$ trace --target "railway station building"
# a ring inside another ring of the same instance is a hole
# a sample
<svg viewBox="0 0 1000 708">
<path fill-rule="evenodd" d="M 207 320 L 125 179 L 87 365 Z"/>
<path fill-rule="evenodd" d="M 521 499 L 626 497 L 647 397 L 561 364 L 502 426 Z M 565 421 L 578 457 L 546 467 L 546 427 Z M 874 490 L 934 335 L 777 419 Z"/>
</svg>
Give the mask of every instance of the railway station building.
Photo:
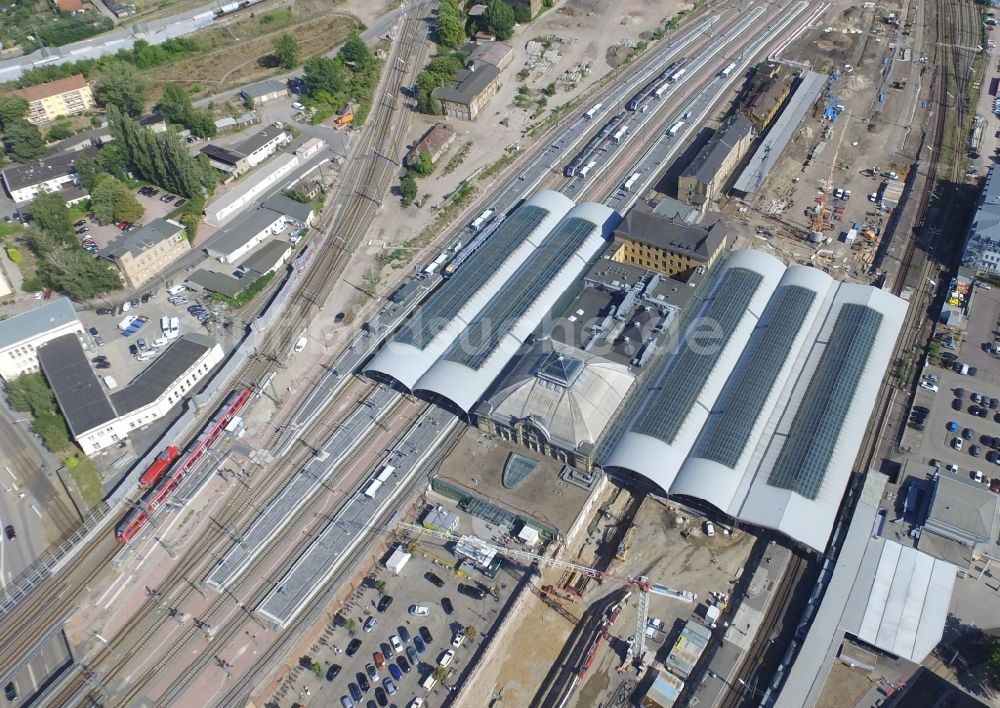
<svg viewBox="0 0 1000 708">
<path fill-rule="evenodd" d="M 623 431 L 608 440 L 601 461 L 605 470 L 638 475 L 656 484 L 664 493 L 695 501 L 741 521 L 781 532 L 808 548 L 824 551 L 875 401 L 870 392 L 878 389 L 906 313 L 906 302 L 880 289 L 836 281 L 821 271 L 807 266 L 786 267 L 772 256 L 756 251 L 736 251 L 720 262 L 696 292 L 677 330 L 679 339 L 649 374 L 648 384 L 628 404 Z M 702 341 L 702 323 L 711 329 Z"/>
<path fill-rule="evenodd" d="M 221 346 L 209 337 L 196 333 L 188 333 L 177 339 L 170 345 L 122 390 L 109 390 L 108 377 L 99 377 L 89 362 L 79 338 L 74 334 L 63 335 L 47 342 L 38 348 L 38 358 L 41 370 L 55 394 L 57 404 L 66 421 L 74 440 L 88 456 L 115 444 L 124 443 L 130 432 L 149 424 L 166 415 L 224 358 Z"/>
<path fill-rule="evenodd" d="M 730 231 L 723 221 L 717 220 L 708 227 L 682 220 L 666 217 L 640 206 L 630 210 L 620 225 L 615 229 L 614 238 L 617 248 L 612 256 L 612 260 L 655 270 L 672 277 L 683 279 L 688 277 L 697 269 L 711 267 L 730 244 L 731 238 Z"/>
<path fill-rule="evenodd" d="M 722 124 L 713 137 L 703 147 L 678 178 L 678 197 L 686 202 L 703 210 L 722 193 L 726 181 L 748 152 L 756 136 L 756 132 L 751 122 L 744 115 L 735 115 Z"/>
</svg>

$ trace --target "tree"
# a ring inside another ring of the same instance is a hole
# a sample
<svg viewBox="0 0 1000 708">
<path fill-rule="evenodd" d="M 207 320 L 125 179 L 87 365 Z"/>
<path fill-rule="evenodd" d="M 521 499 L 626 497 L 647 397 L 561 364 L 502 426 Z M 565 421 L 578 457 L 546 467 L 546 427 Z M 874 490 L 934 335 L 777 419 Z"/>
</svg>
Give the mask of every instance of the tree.
<svg viewBox="0 0 1000 708">
<path fill-rule="evenodd" d="M 22 119 L 18 119 L 4 124 L 4 135 L 8 152 L 16 159 L 22 162 L 32 161 L 41 157 L 46 153 L 45 143 L 38 128 Z"/>
<path fill-rule="evenodd" d="M 347 64 L 353 65 L 353 70 L 357 73 L 364 73 L 377 65 L 374 57 L 371 53 L 368 47 L 358 34 L 355 31 L 346 41 L 339 54 Z"/>
<path fill-rule="evenodd" d="M 415 178 L 412 171 L 407 171 L 400 180 L 400 193 L 402 206 L 406 207 L 412 204 L 417 195 L 417 187 Z"/>
<path fill-rule="evenodd" d="M 274 40 L 274 55 L 282 68 L 289 69 L 293 69 L 298 63 L 300 51 L 298 43 L 294 36 L 288 33 L 283 33 Z"/>
<path fill-rule="evenodd" d="M 82 188 L 89 192 L 93 187 L 97 177 L 102 171 L 94 158 L 88 155 L 80 155 L 74 159 L 73 167 Z"/>
<path fill-rule="evenodd" d="M 70 125 L 66 123 L 56 123 L 47 131 L 46 139 L 51 142 L 63 140 L 69 137 L 74 133 Z"/>
<path fill-rule="evenodd" d="M 495 35 L 497 39 L 502 40 L 509 39 L 512 35 L 516 22 L 514 12 L 511 6 L 500 0 L 487 0 L 486 4 L 487 10 L 484 16 L 486 31 Z"/>
<path fill-rule="evenodd" d="M 427 176 L 431 174 L 435 167 L 429 151 L 423 151 L 420 155 L 420 159 L 417 168 L 418 173 L 422 176 Z"/>
<path fill-rule="evenodd" d="M 439 6 L 435 26 L 439 43 L 452 49 L 458 49 L 465 42 L 466 36 L 464 26 L 464 19 L 458 4 L 455 0 L 444 0 Z"/>
<path fill-rule="evenodd" d="M 190 96 L 184 88 L 175 83 L 169 83 L 165 87 L 157 108 L 160 115 L 168 122 L 186 125 L 191 113 L 194 109 Z"/>
<path fill-rule="evenodd" d="M 526 3 L 524 4 L 519 3 L 513 6 L 513 10 L 516 23 L 521 24 L 525 24 L 531 21 L 532 18 L 530 5 Z"/>
<path fill-rule="evenodd" d="M 448 678 L 449 674 L 446 668 L 441 666 L 438 666 L 433 669 L 432 676 L 437 682 L 442 683 Z"/>
<path fill-rule="evenodd" d="M 29 107 L 29 102 L 21 96 L 13 95 L 0 97 L 0 128 L 4 127 L 8 124 L 23 119 L 27 114 Z"/>
<path fill-rule="evenodd" d="M 320 663 L 314 661 L 311 666 L 311 670 L 317 678 L 322 675 L 322 667 Z"/>
<path fill-rule="evenodd" d="M 127 115 L 136 116 L 141 114 L 145 105 L 145 95 L 148 88 L 148 83 L 141 75 L 135 65 L 119 60 L 109 60 L 105 64 L 95 83 L 94 92 L 97 102 L 104 106 L 114 106 Z"/>
<path fill-rule="evenodd" d="M 318 56 L 308 60 L 303 67 L 303 76 L 309 96 L 316 98 L 323 93 L 332 97 L 347 91 L 347 82 L 342 64 L 333 58 Z"/>
<path fill-rule="evenodd" d="M 31 224 L 33 228 L 57 239 L 66 240 L 74 233 L 73 223 L 71 213 L 63 198 L 54 193 L 46 193 L 40 195 L 33 200 L 28 208 Z"/>
<path fill-rule="evenodd" d="M 352 618 L 350 618 L 345 621 L 344 626 L 346 630 L 350 636 L 354 636 L 356 632 L 357 622 Z"/>
<path fill-rule="evenodd" d="M 377 591 L 380 595 L 384 594 L 386 585 L 385 581 L 381 579 L 375 581 L 374 586 Z"/>
<path fill-rule="evenodd" d="M 138 221 L 142 217 L 144 210 L 129 188 L 113 176 L 103 173 L 97 177 L 91 192 L 91 210 L 98 222 L 104 224 L 115 223 L 123 221 L 132 222 Z"/>
<path fill-rule="evenodd" d="M 989 652 L 988 664 L 990 676 L 990 685 L 995 689 L 1000 689 L 1000 641 L 993 639 L 989 641 L 987 648 Z"/>
<path fill-rule="evenodd" d="M 36 417 L 43 414 L 53 412 L 55 405 L 55 399 L 53 391 L 40 373 L 36 372 L 23 374 L 10 381 L 7 387 L 8 398 L 12 407 L 16 410 L 22 412 L 29 412 Z"/>
<path fill-rule="evenodd" d="M 470 639 L 474 639 L 477 635 L 477 631 L 476 627 L 472 625 L 465 626 L 464 632 L 466 637 Z"/>
</svg>

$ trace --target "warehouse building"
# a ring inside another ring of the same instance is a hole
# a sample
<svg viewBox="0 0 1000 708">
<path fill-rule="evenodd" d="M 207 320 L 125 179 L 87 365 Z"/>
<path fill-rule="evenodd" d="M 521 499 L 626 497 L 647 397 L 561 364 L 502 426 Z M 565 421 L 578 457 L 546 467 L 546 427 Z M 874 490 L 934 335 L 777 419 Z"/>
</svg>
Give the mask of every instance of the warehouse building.
<svg viewBox="0 0 1000 708">
<path fill-rule="evenodd" d="M 183 225 L 170 219 L 156 219 L 132 232 L 123 233 L 108 244 L 100 254 L 114 265 L 128 287 L 137 288 L 156 276 L 164 269 L 192 249 Z"/>
<path fill-rule="evenodd" d="M 205 211 L 205 222 L 212 226 L 221 227 L 242 210 L 249 206 L 266 192 L 274 188 L 299 165 L 298 158 L 292 154 L 283 154 L 275 158 L 270 164 L 267 170 L 258 171 L 209 204 Z"/>
<path fill-rule="evenodd" d="M 249 212 L 213 236 L 206 245 L 205 250 L 208 255 L 223 263 L 230 264 L 238 263 L 242 258 L 271 236 L 281 233 L 287 226 L 287 221 L 284 215 L 266 208 L 258 208 Z"/>
<path fill-rule="evenodd" d="M 33 125 L 42 125 L 53 121 L 61 117 L 76 115 L 87 111 L 95 105 L 90 84 L 82 74 L 81 74 L 16 90 L 14 94 L 27 100 L 29 104 L 26 120 Z"/>
<path fill-rule="evenodd" d="M 247 85 L 240 89 L 240 96 L 245 101 L 252 101 L 256 104 L 261 104 L 290 97 L 290 93 L 287 84 L 273 79 L 269 79 L 263 81 Z"/>
<path fill-rule="evenodd" d="M 432 96 L 441 102 L 443 114 L 463 120 L 475 120 L 489 101 L 500 89 L 500 69 L 492 64 L 481 62 L 471 64 L 469 68 L 458 71 L 453 79 L 448 85 L 434 89 Z"/>
<path fill-rule="evenodd" d="M 655 270 L 672 277 L 684 278 L 690 276 L 697 268 L 709 268 L 730 245 L 731 235 L 725 224 L 720 220 L 707 227 L 658 215 L 641 205 L 630 210 L 620 225 L 615 229 L 614 238 L 617 249 L 612 256 L 612 260 Z"/>
<path fill-rule="evenodd" d="M 164 416 L 224 358 L 222 348 L 213 339 L 192 332 L 181 337 L 168 347 L 126 387 L 113 393 L 108 392 L 90 364 L 78 337 L 74 334 L 64 335 L 51 340 L 38 348 L 38 359 L 42 372 L 54 392 L 57 404 L 76 443 L 88 455 L 124 441 L 130 432 L 147 425 Z"/>
<path fill-rule="evenodd" d="M 744 115 L 735 115 L 722 124 L 710 141 L 705 145 L 678 178 L 678 197 L 692 205 L 702 209 L 722 194 L 724 185 L 732 172 L 748 152 L 756 136 L 753 124 Z"/>
<path fill-rule="evenodd" d="M 189 290 L 196 292 L 218 293 L 227 297 L 234 298 L 248 286 L 253 281 L 239 279 L 227 274 L 203 269 L 197 269 L 186 278 L 185 283 Z"/>
<path fill-rule="evenodd" d="M 678 330 L 682 335 L 641 396 L 632 402 L 627 429 L 610 444 L 603 465 L 647 478 L 669 494 L 699 500 L 738 520 L 784 533 L 801 544 L 821 552 L 825 548 L 874 403 L 869 391 L 878 390 L 906 312 L 906 303 L 883 290 L 836 281 L 820 271 L 803 265 L 786 268 L 777 259 L 755 250 L 732 253 L 702 285 Z M 687 339 L 700 335 L 697 322 L 713 322 L 713 347 Z"/>
<path fill-rule="evenodd" d="M 279 240 L 274 240 L 265 244 L 247 257 L 240 265 L 240 271 L 244 277 L 255 279 L 276 271 L 291 257 L 292 249 L 290 242 Z"/>
<path fill-rule="evenodd" d="M 367 375 L 394 382 L 411 391 L 420 378 L 457 339 L 464 329 L 487 305 L 491 299 L 539 247 L 550 231 L 573 206 L 573 202 L 562 194 L 544 190 L 531 196 L 506 219 L 473 259 L 456 271 L 448 285 L 431 296 L 412 318 L 371 360 L 364 371 Z"/>
<path fill-rule="evenodd" d="M 38 347 L 53 339 L 71 334 L 83 341 L 84 335 L 84 328 L 78 318 L 70 300 L 65 297 L 60 297 L 23 313 L 8 318 L 0 323 L 0 375 L 6 383 L 25 373 L 35 372 L 39 370 L 37 351 Z"/>
<path fill-rule="evenodd" d="M 290 135 L 281 126 L 266 125 L 243 140 L 227 148 L 211 144 L 204 146 L 201 151 L 208 159 L 212 166 L 235 177 L 239 176 L 261 163 L 290 141 Z"/>
</svg>

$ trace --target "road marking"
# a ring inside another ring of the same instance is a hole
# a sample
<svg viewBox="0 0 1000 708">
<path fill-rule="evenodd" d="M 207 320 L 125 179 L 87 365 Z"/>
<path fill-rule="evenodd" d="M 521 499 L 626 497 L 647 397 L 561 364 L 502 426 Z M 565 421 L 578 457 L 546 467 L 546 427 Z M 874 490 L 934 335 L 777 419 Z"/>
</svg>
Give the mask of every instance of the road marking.
<svg viewBox="0 0 1000 708">
<path fill-rule="evenodd" d="M 104 603 L 104 609 L 111 607 L 111 603 L 118 599 L 118 597 L 129 583 L 135 576 L 134 574 L 129 576 L 125 580 L 125 581 L 115 594 L 111 596 L 111 599 Z"/>
<path fill-rule="evenodd" d="M 5 548 L 6 544 L 3 538 L 0 538 L 0 582 L 5 590 L 6 590 L 8 580 L 4 578 L 4 575 L 10 576 L 10 573 L 3 573 L 4 565 Z"/>
<path fill-rule="evenodd" d="M 38 683 L 35 677 L 32 665 L 29 662 L 26 666 L 33 688 L 38 686 Z"/>
<path fill-rule="evenodd" d="M 38 509 L 34 504 L 30 504 L 31 508 L 40 519 L 42 515 Z"/>
</svg>

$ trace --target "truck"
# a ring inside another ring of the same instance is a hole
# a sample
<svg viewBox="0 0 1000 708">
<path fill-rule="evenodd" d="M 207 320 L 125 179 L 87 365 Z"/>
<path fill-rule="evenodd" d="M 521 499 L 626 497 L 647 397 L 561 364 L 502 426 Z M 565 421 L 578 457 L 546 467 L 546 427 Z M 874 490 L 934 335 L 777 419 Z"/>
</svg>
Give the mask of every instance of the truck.
<svg viewBox="0 0 1000 708">
<path fill-rule="evenodd" d="M 594 118 L 604 105 L 601 103 L 596 103 L 592 108 L 585 112 L 584 116 L 583 116 L 585 120 L 590 120 Z"/>
<path fill-rule="evenodd" d="M 352 124 L 353 120 L 353 112 L 349 112 L 337 117 L 334 122 L 335 130 L 340 130 L 345 128 Z"/>
<path fill-rule="evenodd" d="M 670 137 L 674 137 L 680 129 L 684 125 L 684 121 L 680 120 L 675 123 L 668 129 L 667 133 Z"/>
<path fill-rule="evenodd" d="M 858 230 L 855 228 L 851 228 L 845 233 L 844 240 L 845 245 L 852 245 L 855 241 L 858 235 Z"/>
<path fill-rule="evenodd" d="M 470 225 L 473 231 L 479 231 L 489 220 L 495 212 L 493 208 L 488 208 L 477 217 Z"/>
</svg>

